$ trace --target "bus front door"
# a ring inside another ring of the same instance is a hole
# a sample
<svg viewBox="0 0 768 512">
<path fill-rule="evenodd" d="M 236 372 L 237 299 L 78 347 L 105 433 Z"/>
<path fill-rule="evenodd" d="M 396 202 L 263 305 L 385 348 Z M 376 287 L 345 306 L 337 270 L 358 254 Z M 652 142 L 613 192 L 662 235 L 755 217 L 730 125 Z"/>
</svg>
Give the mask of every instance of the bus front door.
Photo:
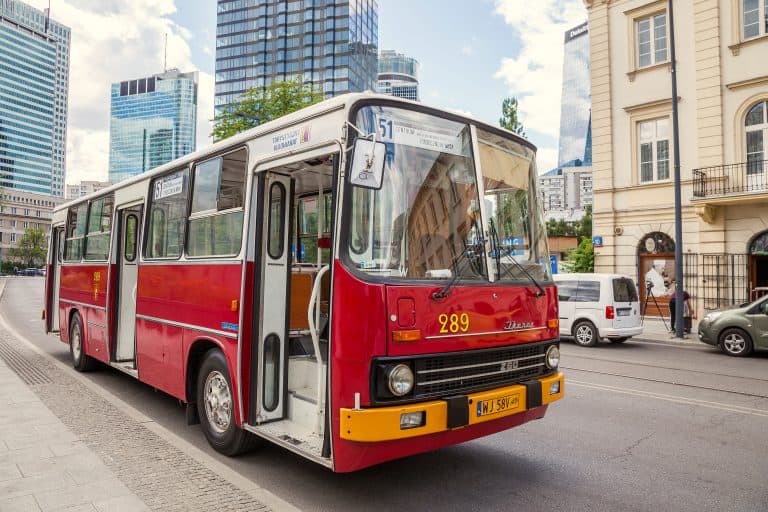
<svg viewBox="0 0 768 512">
<path fill-rule="evenodd" d="M 119 210 L 119 226 L 118 263 L 117 318 L 116 343 L 114 361 L 119 362 L 134 362 L 133 366 L 135 369 L 135 340 L 136 302 L 138 267 L 138 236 L 141 223 L 142 207 L 137 205 L 123 208 Z"/>
<path fill-rule="evenodd" d="M 290 222 L 292 207 L 292 181 L 290 177 L 272 172 L 267 172 L 264 177 L 263 200 L 262 244 L 258 252 L 261 265 L 259 336 L 258 351 L 257 422 L 281 419 L 285 416 L 285 410 L 287 343 L 288 281 L 290 261 Z"/>
</svg>

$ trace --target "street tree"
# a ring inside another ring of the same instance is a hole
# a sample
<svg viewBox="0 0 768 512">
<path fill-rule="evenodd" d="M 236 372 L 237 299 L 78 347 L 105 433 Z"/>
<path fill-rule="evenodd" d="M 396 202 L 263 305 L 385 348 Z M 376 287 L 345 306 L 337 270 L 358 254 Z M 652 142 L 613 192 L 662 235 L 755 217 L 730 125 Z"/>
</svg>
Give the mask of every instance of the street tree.
<svg viewBox="0 0 768 512">
<path fill-rule="evenodd" d="M 42 264 L 46 257 L 47 247 L 44 229 L 34 228 L 28 228 L 23 235 L 16 247 L 10 248 L 10 256 L 15 259 L 21 262 L 27 267 L 36 267 Z"/>
<path fill-rule="evenodd" d="M 245 92 L 238 103 L 234 104 L 213 118 L 215 125 L 212 134 L 215 140 L 220 140 L 230 137 L 255 126 L 278 118 L 323 100 L 323 95 L 309 84 L 303 83 L 299 77 L 291 81 L 275 82 L 264 88 L 254 88 Z"/>
<path fill-rule="evenodd" d="M 592 240 L 588 238 L 583 238 L 576 248 L 569 251 L 564 265 L 568 272 L 577 272 L 590 273 L 594 272 L 594 252 Z"/>
<path fill-rule="evenodd" d="M 502 115 L 499 121 L 499 125 L 504 128 L 523 137 L 526 136 L 523 125 L 519 120 L 518 101 L 516 97 L 508 97 L 503 100 L 502 105 Z"/>
</svg>

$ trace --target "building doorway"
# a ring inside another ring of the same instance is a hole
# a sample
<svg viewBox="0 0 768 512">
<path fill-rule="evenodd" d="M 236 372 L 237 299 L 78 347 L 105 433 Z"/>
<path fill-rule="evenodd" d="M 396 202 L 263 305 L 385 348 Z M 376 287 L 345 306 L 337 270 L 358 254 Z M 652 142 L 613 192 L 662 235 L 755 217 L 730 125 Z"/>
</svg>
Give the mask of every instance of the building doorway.
<svg viewBox="0 0 768 512">
<path fill-rule="evenodd" d="M 768 231 L 765 231 L 755 236 L 749 244 L 750 292 L 749 300 L 754 300 L 764 295 L 768 294 Z"/>
<path fill-rule="evenodd" d="M 656 301 L 650 298 L 645 312 L 646 316 L 669 316 L 669 311 L 668 307 L 670 294 L 674 291 L 675 275 L 675 261 L 674 257 L 675 243 L 668 235 L 662 232 L 653 232 L 643 236 L 638 245 L 638 285 L 640 293 L 641 308 L 645 305 L 651 291 Z"/>
</svg>

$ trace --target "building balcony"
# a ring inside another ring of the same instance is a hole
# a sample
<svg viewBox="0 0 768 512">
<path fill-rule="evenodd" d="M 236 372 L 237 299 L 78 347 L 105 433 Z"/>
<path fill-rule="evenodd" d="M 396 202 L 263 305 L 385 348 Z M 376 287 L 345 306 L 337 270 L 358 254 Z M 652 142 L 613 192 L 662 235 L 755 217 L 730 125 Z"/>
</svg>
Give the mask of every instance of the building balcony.
<svg viewBox="0 0 768 512">
<path fill-rule="evenodd" d="M 765 201 L 768 197 L 768 160 L 755 160 L 747 162 L 700 168 L 692 171 L 693 177 L 693 196 L 691 200 L 693 204 L 703 206 L 711 206 L 735 204 L 745 204 Z"/>
</svg>

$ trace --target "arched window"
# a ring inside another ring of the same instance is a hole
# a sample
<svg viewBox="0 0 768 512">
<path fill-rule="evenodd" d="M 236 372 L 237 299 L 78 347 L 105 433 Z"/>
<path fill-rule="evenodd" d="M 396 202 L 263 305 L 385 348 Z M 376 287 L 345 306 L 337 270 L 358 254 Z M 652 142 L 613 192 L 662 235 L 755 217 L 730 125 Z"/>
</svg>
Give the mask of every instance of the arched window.
<svg viewBox="0 0 768 512">
<path fill-rule="evenodd" d="M 644 236 L 640 241 L 638 245 L 638 254 L 672 254 L 675 250 L 675 244 L 670 236 L 662 232 L 653 232 Z"/>
<path fill-rule="evenodd" d="M 766 158 L 765 154 L 768 144 L 768 101 L 761 100 L 749 109 L 745 117 L 745 133 L 747 164 L 747 174 L 761 174 L 764 170 Z"/>
</svg>

